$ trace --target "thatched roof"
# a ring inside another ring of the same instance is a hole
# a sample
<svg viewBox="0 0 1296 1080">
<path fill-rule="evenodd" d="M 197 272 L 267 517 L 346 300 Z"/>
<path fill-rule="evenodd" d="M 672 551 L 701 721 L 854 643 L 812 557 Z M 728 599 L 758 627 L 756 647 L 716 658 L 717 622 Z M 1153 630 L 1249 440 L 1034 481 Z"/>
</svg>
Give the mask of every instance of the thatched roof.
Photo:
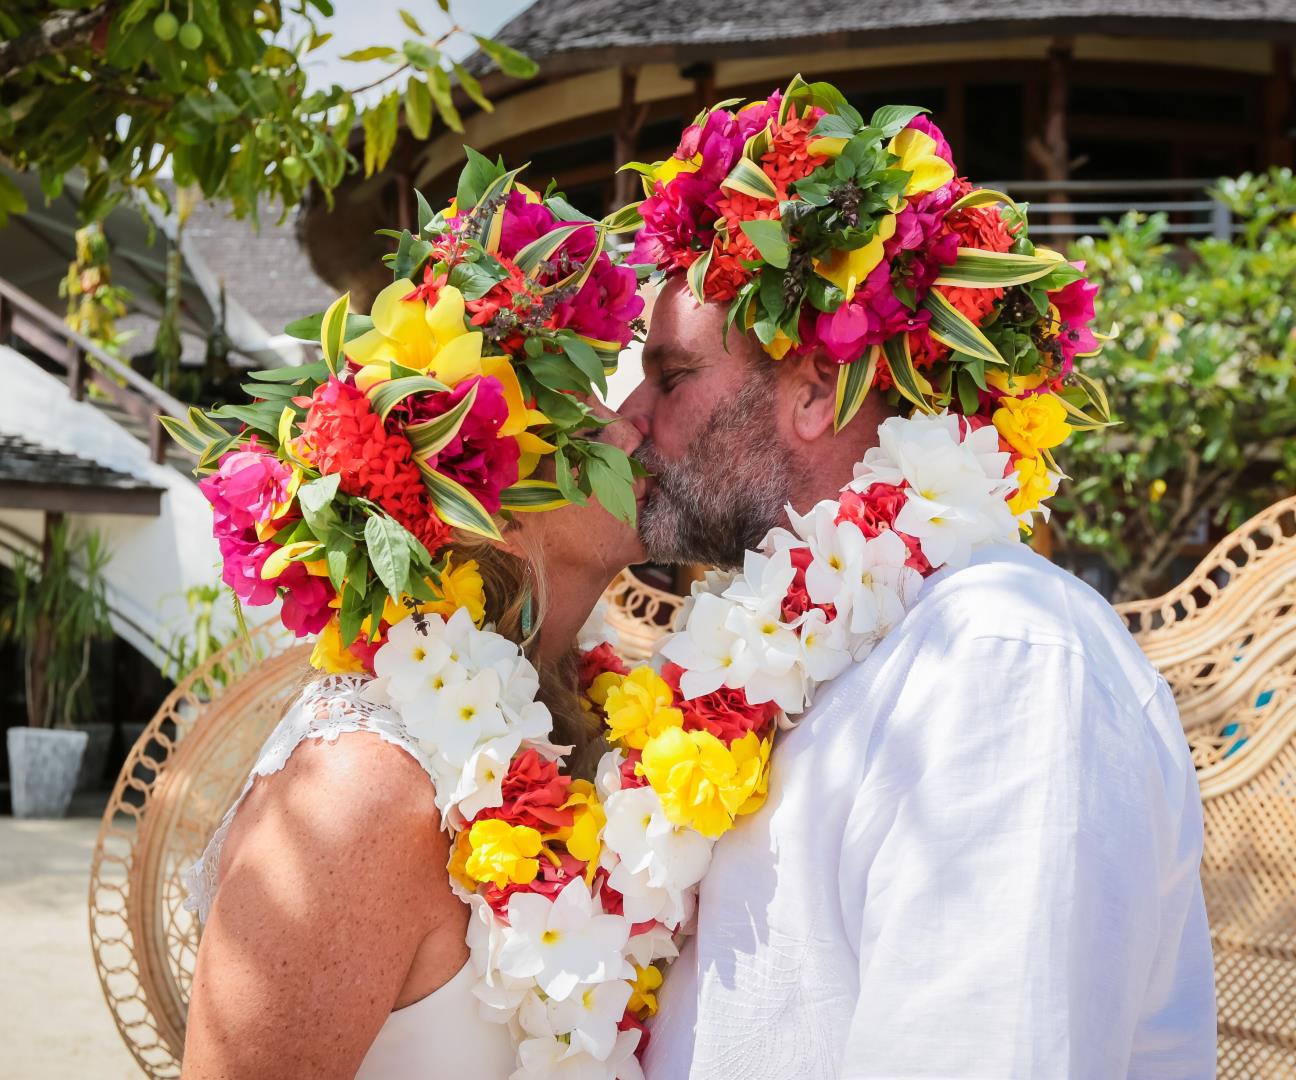
<svg viewBox="0 0 1296 1080">
<path fill-rule="evenodd" d="M 762 55 L 818 45 L 848 47 L 1031 34 L 1126 34 L 1177 37 L 1220 36 L 1296 40 L 1296 4 L 1289 0 L 805 0 L 783 5 L 747 0 L 643 0 L 633 5 L 622 0 L 539 0 L 508 23 L 494 36 L 539 61 L 547 74 L 622 63 L 664 61 L 685 62 Z M 480 53 L 472 59 L 479 72 L 493 67 Z"/>
</svg>

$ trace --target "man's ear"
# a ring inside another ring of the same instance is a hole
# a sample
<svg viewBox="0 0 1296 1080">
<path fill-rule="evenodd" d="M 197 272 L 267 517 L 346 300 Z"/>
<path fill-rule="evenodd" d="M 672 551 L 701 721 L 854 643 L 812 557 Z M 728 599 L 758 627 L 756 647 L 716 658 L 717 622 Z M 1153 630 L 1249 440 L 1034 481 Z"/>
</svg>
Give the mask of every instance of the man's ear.
<svg viewBox="0 0 1296 1080">
<path fill-rule="evenodd" d="M 793 403 L 792 424 L 795 434 L 804 442 L 814 442 L 832 431 L 834 421 L 839 365 L 817 352 L 795 359 L 796 369 L 788 374 L 793 381 Z"/>
</svg>

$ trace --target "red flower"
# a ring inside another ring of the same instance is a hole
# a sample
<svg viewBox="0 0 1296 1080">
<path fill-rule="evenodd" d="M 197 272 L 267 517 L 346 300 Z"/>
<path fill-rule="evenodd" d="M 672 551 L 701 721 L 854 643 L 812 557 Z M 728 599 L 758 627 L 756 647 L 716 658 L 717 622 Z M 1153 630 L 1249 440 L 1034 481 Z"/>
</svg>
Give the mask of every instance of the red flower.
<svg viewBox="0 0 1296 1080">
<path fill-rule="evenodd" d="M 840 510 L 836 522 L 852 521 L 860 528 L 865 537 L 871 539 L 888 529 L 896 532 L 910 552 L 905 564 L 924 575 L 930 573 L 932 567 L 923 554 L 918 539 L 894 529 L 894 522 L 907 498 L 905 486 L 874 483 L 862 494 L 849 490 L 843 491 L 839 499 Z"/>
<path fill-rule="evenodd" d="M 791 622 L 813 608 L 821 609 L 830 621 L 836 618 L 835 605 L 816 605 L 811 602 L 806 585 L 806 572 L 813 559 L 813 554 L 808 547 L 797 547 L 791 549 L 789 553 L 795 572 L 793 580 L 783 601 L 781 609 L 781 616 L 784 622 Z"/>
<path fill-rule="evenodd" d="M 749 704 L 742 690 L 723 687 L 716 691 L 688 701 L 683 700 L 679 690 L 679 681 L 684 669 L 668 662 L 663 669 L 662 677 L 676 692 L 677 705 L 683 714 L 685 730 L 707 731 L 727 745 L 751 731 L 762 734 L 778 714 L 778 706 L 772 702 L 755 705 Z"/>
<path fill-rule="evenodd" d="M 378 504 L 417 537 L 433 553 L 449 541 L 449 529 L 432 510 L 408 441 L 403 436 L 387 431 L 379 417 L 371 411 L 368 398 L 354 386 L 334 378 L 316 388 L 303 428 L 303 437 L 310 448 L 314 464 L 322 474 L 339 474 L 341 490 L 346 494 L 368 498 Z"/>
<path fill-rule="evenodd" d="M 621 675 L 629 675 L 629 669 L 610 644 L 605 642 L 580 654 L 578 661 L 578 685 L 584 689 L 588 688 L 599 675 L 609 672 Z"/>
<path fill-rule="evenodd" d="M 585 864 L 559 848 L 555 853 L 561 862 L 556 868 L 545 856 L 539 859 L 539 875 L 529 884 L 510 884 L 501 889 L 491 885 L 486 886 L 484 897 L 494 912 L 507 923 L 509 898 L 516 892 L 531 892 L 554 899 L 569 882 L 584 875 Z"/>
<path fill-rule="evenodd" d="M 570 826 L 573 820 L 573 811 L 559 809 L 569 796 L 570 781 L 559 772 L 557 764 L 540 756 L 536 750 L 530 749 L 514 759 L 502 784 L 502 805 L 483 809 L 474 820 L 499 819 L 515 826 L 523 824 L 543 833 Z"/>
</svg>

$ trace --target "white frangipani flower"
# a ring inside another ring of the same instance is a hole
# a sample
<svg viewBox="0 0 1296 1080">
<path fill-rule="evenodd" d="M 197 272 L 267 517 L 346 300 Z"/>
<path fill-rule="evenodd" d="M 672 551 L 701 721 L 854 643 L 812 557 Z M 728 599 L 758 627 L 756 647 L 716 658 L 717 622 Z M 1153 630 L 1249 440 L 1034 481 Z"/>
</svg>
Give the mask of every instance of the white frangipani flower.
<svg viewBox="0 0 1296 1080">
<path fill-rule="evenodd" d="M 627 958 L 638 968 L 644 968 L 658 960 L 672 960 L 678 957 L 679 950 L 675 940 L 675 931 L 660 925 L 656 925 L 646 930 L 631 936 L 624 951 Z"/>
<path fill-rule="evenodd" d="M 674 927 L 687 917 L 689 906 L 684 894 L 701 880 L 710 862 L 713 843 L 694 829 L 674 826 L 667 818 L 658 794 L 649 786 L 619 790 L 604 801 L 607 822 L 603 834 L 605 865 L 612 867 L 608 883 L 624 897 L 624 915 L 635 924 L 659 919 Z"/>
<path fill-rule="evenodd" d="M 521 744 L 521 736 L 514 732 L 480 744 L 460 771 L 458 782 L 447 801 L 455 808 L 461 822 L 470 820 L 484 809 L 500 806 L 503 801 L 502 785 L 513 758 L 518 752 Z"/>
<path fill-rule="evenodd" d="M 405 706 L 403 711 L 409 733 L 416 738 L 430 744 L 440 756 L 453 765 L 465 765 L 478 745 L 488 740 L 508 733 L 508 725 L 500 706 L 500 681 L 496 671 L 488 669 L 471 676 L 465 681 L 445 688 L 436 695 Z"/>
<path fill-rule="evenodd" d="M 554 1035 L 569 1035 L 572 1048 L 583 1052 L 600 1061 L 606 1061 L 614 1050 L 618 1033 L 618 1025 L 623 1018 L 632 990 L 632 984 L 621 979 L 581 987 L 562 1002 L 550 999 L 545 1002 L 547 1033 Z"/>
<path fill-rule="evenodd" d="M 743 636 L 727 627 L 727 619 L 732 611 L 742 609 L 736 603 L 705 591 L 697 595 L 684 629 L 667 639 L 660 649 L 660 655 L 684 668 L 679 689 L 687 700 L 713 692 L 723 686 L 742 687 L 755 668 L 757 660 L 751 653 Z"/>
<path fill-rule="evenodd" d="M 612 1050 L 605 1060 L 601 1061 L 584 1051 L 554 1036 L 524 1040 L 519 1046 L 518 1053 L 520 1068 L 510 1076 L 510 1080 L 643 1080 L 643 1074 L 635 1054 L 641 1036 L 638 1029 L 618 1033 Z"/>
<path fill-rule="evenodd" d="M 814 607 L 803 616 L 799 628 L 799 641 L 802 652 L 802 664 L 809 678 L 817 682 L 824 682 L 841 674 L 851 663 L 852 655 L 841 616 L 830 623 L 823 610 Z"/>
<path fill-rule="evenodd" d="M 693 582 L 690 588 L 690 594 L 677 611 L 672 626 L 674 633 L 685 629 L 698 598 L 704 595 L 721 596 L 737 576 L 733 571 L 705 570 L 702 578 Z"/>
<path fill-rule="evenodd" d="M 592 896 L 583 879 L 578 878 L 568 883 L 552 902 L 541 894 L 517 892 L 509 898 L 508 921 L 498 959 L 500 972 L 515 978 L 532 978 L 547 996 L 564 1001 L 581 983 L 633 977 L 633 971 L 620 954 L 629 937 L 630 922 L 622 916 L 603 913 L 601 904 Z"/>
</svg>

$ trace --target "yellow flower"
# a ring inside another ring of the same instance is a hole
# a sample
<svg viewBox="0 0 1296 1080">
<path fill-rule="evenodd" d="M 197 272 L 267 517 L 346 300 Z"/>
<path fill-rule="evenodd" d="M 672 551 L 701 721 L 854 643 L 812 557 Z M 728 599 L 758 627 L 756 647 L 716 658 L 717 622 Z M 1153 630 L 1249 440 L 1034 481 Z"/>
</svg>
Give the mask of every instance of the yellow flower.
<svg viewBox="0 0 1296 1080">
<path fill-rule="evenodd" d="M 1157 478 L 1149 485 L 1149 498 L 1153 503 L 1157 503 L 1165 496 L 1167 489 L 1167 484 L 1165 480 L 1161 478 Z"/>
<path fill-rule="evenodd" d="M 1023 395 L 1026 391 L 1033 390 L 1040 386 L 1046 379 L 1046 373 L 1041 371 L 1031 375 L 1013 375 L 1003 368 L 996 367 L 992 370 L 988 370 L 985 374 L 987 385 L 1008 396 L 1015 397 Z"/>
<path fill-rule="evenodd" d="M 1050 473 L 1044 462 L 1039 457 L 1022 457 L 1016 464 L 1019 488 L 1017 492 L 1009 501 L 1009 508 L 1015 517 L 1019 517 L 1028 512 L 1038 510 L 1043 499 L 1053 494 L 1056 489 L 1056 479 Z"/>
<path fill-rule="evenodd" d="M 348 649 L 342 643 L 338 616 L 334 615 L 319 634 L 311 654 L 310 663 L 315 668 L 329 674 L 359 672 L 364 670 L 362 662 Z"/>
<path fill-rule="evenodd" d="M 731 828 L 735 815 L 743 811 L 753 796 L 760 798 L 771 745 L 750 732 L 728 747 L 708 732 L 670 728 L 648 741 L 637 770 L 645 776 L 660 798 L 667 817 L 674 825 L 691 827 L 712 839 Z"/>
<path fill-rule="evenodd" d="M 896 224 L 896 214 L 888 214 L 879 221 L 877 232 L 873 239 L 862 247 L 849 250 L 836 249 L 826 260 L 814 260 L 814 268 L 819 275 L 834 283 L 844 292 L 847 303 L 852 299 L 858 286 L 877 267 L 884 257 L 884 243 L 894 235 Z"/>
<path fill-rule="evenodd" d="M 657 1012 L 657 999 L 655 991 L 661 987 L 663 980 L 662 971 L 655 966 L 651 965 L 643 968 L 636 966 L 635 970 L 636 974 L 627 1008 L 639 1020 L 644 1020 Z"/>
<path fill-rule="evenodd" d="M 416 611 L 421 614 L 438 614 L 448 619 L 457 610 L 464 607 L 478 628 L 483 624 L 485 603 L 484 586 L 478 564 L 471 558 L 456 568 L 453 564 L 453 557 L 449 555 L 439 585 L 429 578 L 425 582 L 435 592 L 439 593 L 438 599 L 413 603 L 411 597 L 403 594 L 400 598 L 386 597 L 382 620 L 393 626 L 404 620 Z"/>
<path fill-rule="evenodd" d="M 834 158 L 839 157 L 849 140 L 844 137 L 820 137 L 811 140 L 807 145 L 807 153 L 814 155 L 821 155 Z"/>
<path fill-rule="evenodd" d="M 1048 449 L 1059 445 L 1067 439 L 1070 433 L 1065 408 L 1052 394 L 1037 394 L 1024 398 L 1002 397 L 991 419 L 1000 435 L 1019 453 L 1027 457 L 1036 457 L 1042 449 Z"/>
<path fill-rule="evenodd" d="M 538 856 L 541 849 L 541 837 L 538 831 L 528 826 L 514 826 L 497 819 L 486 819 L 473 824 L 468 834 L 471 853 L 465 861 L 464 869 L 467 875 L 479 882 L 489 882 L 502 889 L 509 884 L 528 884 L 536 878 L 539 868 Z"/>
<path fill-rule="evenodd" d="M 768 344 L 761 345 L 766 353 L 774 360 L 782 360 L 795 342 L 780 328 L 776 328 L 773 340 Z M 756 315 L 754 308 L 749 308 L 746 318 L 746 326 L 749 331 L 755 324 Z"/>
<path fill-rule="evenodd" d="M 649 667 L 643 666 L 635 669 L 618 684 L 608 689 L 604 706 L 607 719 L 608 733 L 607 737 L 610 742 L 620 742 L 628 748 L 642 749 L 650 738 L 669 728 L 682 727 L 683 719 L 680 710 L 674 707 L 674 693 L 670 686 Z"/>
<path fill-rule="evenodd" d="M 261 571 L 261 579 L 272 580 L 283 574 L 291 563 L 307 552 L 318 551 L 323 555 L 323 547 L 318 541 L 310 540 L 284 545 L 276 549 L 264 562 Z M 327 565 L 323 559 L 316 559 L 302 563 L 308 573 L 314 576 L 328 577 Z"/>
<path fill-rule="evenodd" d="M 573 810 L 573 822 L 571 826 L 557 831 L 552 838 L 563 842 L 571 855 L 587 864 L 585 880 L 590 883 L 598 869 L 599 856 L 601 851 L 601 834 L 606 822 L 606 814 L 593 785 L 587 780 L 576 780 L 571 783 L 569 796 L 562 808 Z"/>
<path fill-rule="evenodd" d="M 909 196 L 930 192 L 941 188 L 955 177 L 953 167 L 938 154 L 935 141 L 925 133 L 913 128 L 905 128 L 894 137 L 888 145 L 887 150 L 901 159 L 894 167 L 911 173 L 903 194 Z"/>
<path fill-rule="evenodd" d="M 658 164 L 653 170 L 652 177 L 654 181 L 660 181 L 663 185 L 668 184 L 679 175 L 685 173 L 696 172 L 702 163 L 702 155 L 698 152 L 691 159 L 683 160 L 673 155 Z"/>
<path fill-rule="evenodd" d="M 612 689 L 620 686 L 625 676 L 612 671 L 605 671 L 596 676 L 590 685 L 585 695 L 592 704 L 600 708 L 605 708 L 608 695 Z"/>
<path fill-rule="evenodd" d="M 509 412 L 498 433 L 502 436 L 521 436 L 527 427 L 549 422 L 543 414 L 527 408 L 517 376 L 507 356 L 482 356 L 483 333 L 466 329 L 464 298 L 457 288 L 447 285 L 439 290 L 436 303 L 430 307 L 420 298 L 406 299 L 416 288 L 410 279 L 401 279 L 384 289 L 374 301 L 371 313 L 375 327 L 346 345 L 347 357 L 363 366 L 355 381 L 365 392 L 391 378 L 391 362 L 430 376 L 453 388 L 466 379 L 483 374 L 499 380 Z M 524 452 L 535 451 L 538 438 L 529 434 L 518 442 Z"/>
<path fill-rule="evenodd" d="M 451 880 L 470 892 L 476 891 L 477 881 L 468 874 L 467 863 L 472 851 L 468 833 L 461 832 L 455 837 L 447 869 Z"/>
</svg>

